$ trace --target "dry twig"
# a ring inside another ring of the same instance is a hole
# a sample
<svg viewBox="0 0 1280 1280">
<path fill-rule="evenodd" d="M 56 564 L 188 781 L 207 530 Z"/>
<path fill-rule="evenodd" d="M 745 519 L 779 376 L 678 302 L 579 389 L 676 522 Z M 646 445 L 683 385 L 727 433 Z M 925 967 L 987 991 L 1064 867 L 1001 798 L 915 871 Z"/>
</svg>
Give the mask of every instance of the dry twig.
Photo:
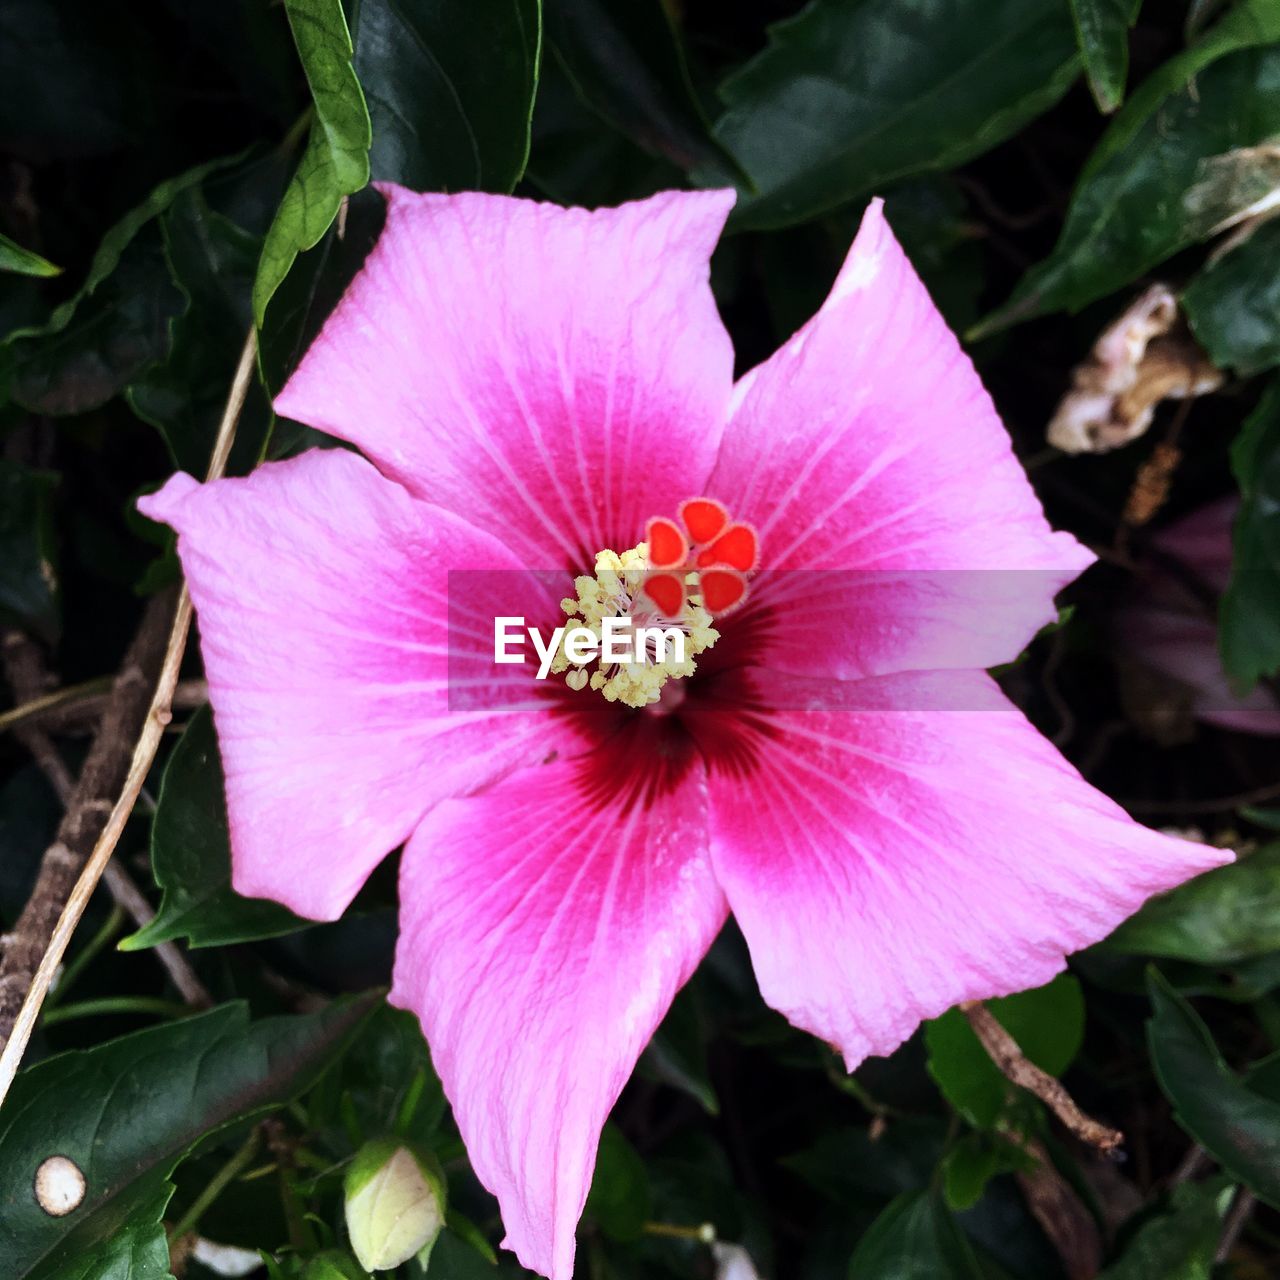
<svg viewBox="0 0 1280 1280">
<path fill-rule="evenodd" d="M 36 698 L 49 685 L 49 677 L 36 644 L 22 632 L 12 631 L 4 636 L 2 658 L 8 680 L 17 700 L 21 702 Z M 14 729 L 15 735 L 32 755 L 52 785 L 68 814 L 77 804 L 76 784 L 50 736 L 35 724 L 26 721 Z M 165 942 L 153 948 L 153 953 L 186 1003 L 199 1008 L 208 1007 L 213 1001 L 176 944 Z M 146 927 L 155 914 L 148 901 L 117 860 L 107 865 L 103 878 L 112 897 L 138 928 Z M 0 1018 L 6 1015 L 0 1008 Z"/>
<path fill-rule="evenodd" d="M 63 822 L 86 823 L 110 809 L 88 859 L 70 891 L 12 1025 L 0 1057 L 0 1104 L 8 1093 L 61 960 L 89 900 L 110 859 L 140 793 L 172 713 L 171 706 L 193 610 L 185 587 L 179 594 L 158 675 L 124 781 L 114 806 L 97 795 L 67 814 Z M 243 347 L 213 450 L 207 478 L 213 479 L 223 475 L 237 422 L 255 372 L 256 335 L 251 331 Z M 140 630 L 117 682 L 140 686 L 136 695 L 145 707 L 150 684 L 143 659 L 151 660 L 151 646 L 159 642 L 170 605 L 168 591 L 150 601 Z M 111 713 L 106 715 L 76 790 L 81 791 L 99 743 L 108 738 L 113 753 L 128 749 L 119 747 Z M 6 1010 L 18 984 L 7 978 L 14 973 L 8 947 L 0 967 L 0 1010 Z M 70 862 L 62 877 L 73 874 L 77 862 L 70 848 L 56 844 L 46 855 L 45 864 Z M 8 1031 L 7 1020 L 0 1022 L 0 1032 Z M 57 899 L 51 899 L 47 907 L 55 907 Z"/>
<path fill-rule="evenodd" d="M 1083 1141 L 1103 1152 L 1115 1151 L 1123 1141 L 1123 1133 L 1102 1124 L 1083 1113 L 1060 1082 L 1030 1061 L 1010 1034 L 980 1001 L 969 1001 L 960 1006 L 979 1040 L 1001 1072 L 1014 1084 L 1030 1092 L 1049 1107 L 1069 1131 Z"/>
<path fill-rule="evenodd" d="M 174 592 L 166 591 L 149 602 L 141 625 L 115 681 L 107 710 L 77 782 L 72 786 L 65 812 L 52 843 L 43 855 L 35 887 L 12 932 L 5 937 L 0 967 L 0 1039 L 9 1040 L 22 1003 L 51 941 L 64 906 L 111 813 L 113 800 L 127 776 L 130 748 L 143 723 L 174 605 Z M 50 746 L 39 762 L 55 778 L 65 767 Z M 5 646 L 11 658 L 15 649 L 11 642 Z"/>
<path fill-rule="evenodd" d="M 1103 1242 L 1096 1222 L 1077 1192 L 1053 1164 L 1045 1147 L 1033 1138 L 1017 1138 L 1018 1145 L 1035 1162 L 1030 1169 L 1017 1170 L 1014 1175 L 1032 1215 L 1040 1225 L 1060 1258 L 1068 1280 L 1093 1280 L 1102 1268 Z"/>
<path fill-rule="evenodd" d="M 10 710 L 0 714 L 0 733 L 16 732 L 24 728 L 39 728 L 48 733 L 82 734 L 95 732 L 109 698 L 112 678 L 106 677 L 75 686 L 66 687 L 24 700 Z M 175 709 L 196 709 L 208 701 L 207 682 L 202 679 L 189 679 L 178 682 L 173 703 Z"/>
</svg>

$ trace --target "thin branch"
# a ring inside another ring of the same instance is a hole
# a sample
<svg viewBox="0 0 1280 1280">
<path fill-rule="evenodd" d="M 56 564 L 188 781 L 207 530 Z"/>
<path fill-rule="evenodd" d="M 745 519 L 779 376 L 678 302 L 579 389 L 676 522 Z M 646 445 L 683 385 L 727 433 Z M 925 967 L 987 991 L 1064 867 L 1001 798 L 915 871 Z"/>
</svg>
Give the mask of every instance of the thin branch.
<svg viewBox="0 0 1280 1280">
<path fill-rule="evenodd" d="M 180 591 L 154 691 L 119 795 L 61 912 L 0 1056 L 0 1104 L 9 1091 L 58 968 L 90 898 L 109 861 L 140 794 L 166 728 L 172 718 L 172 702 L 193 611 L 186 588 Z M 223 475 L 238 421 L 255 372 L 256 334 L 251 329 L 243 347 L 213 449 L 207 479 Z M 149 601 L 143 625 L 131 651 L 140 650 L 142 639 L 148 646 L 169 611 L 169 592 Z M 106 732 L 116 721 L 109 711 L 88 758 L 78 791 L 82 789 L 100 741 L 104 751 L 116 752 L 114 737 Z M 142 665 L 127 662 L 115 685 L 150 687 Z M 63 819 L 81 829 L 91 813 L 95 818 L 108 805 L 95 797 L 91 809 L 78 807 Z M 0 1012 L 8 992 L 4 984 L 10 973 L 8 948 L 0 968 Z M 51 859 L 58 845 L 46 854 L 46 861 L 75 865 L 74 855 L 62 841 L 63 853 Z"/>
<path fill-rule="evenodd" d="M 1227 1213 L 1214 1262 L 1219 1265 L 1228 1259 L 1257 1205 L 1257 1199 L 1247 1188 L 1241 1187 L 1237 1192 Z"/>
<path fill-rule="evenodd" d="M 7 677 L 16 697 L 21 700 L 29 698 L 48 684 L 49 678 L 37 646 L 28 636 L 16 631 L 5 635 L 2 656 Z M 76 784 L 51 738 L 44 730 L 29 722 L 25 722 L 14 730 L 17 737 L 32 755 L 50 782 L 68 813 L 76 802 Z M 213 1003 L 211 997 L 178 947 L 171 941 L 153 947 L 153 953 L 186 1003 L 197 1008 L 206 1008 Z M 137 928 L 143 928 L 153 920 L 155 914 L 149 902 L 119 862 L 113 860 L 106 868 L 103 879 L 113 899 L 132 918 Z"/>
<path fill-rule="evenodd" d="M 1097 1223 L 1073 1186 L 1055 1167 L 1047 1151 L 1039 1141 L 1020 1135 L 1004 1134 L 1031 1158 L 1031 1168 L 1015 1170 L 1014 1175 L 1029 1209 L 1057 1253 L 1068 1280 L 1092 1280 L 1099 1274 L 1103 1253 L 1103 1242 Z"/>
<path fill-rule="evenodd" d="M 1192 1144 L 1170 1178 L 1170 1183 L 1175 1186 L 1195 1179 L 1212 1165 L 1212 1158 L 1199 1144 Z"/>
<path fill-rule="evenodd" d="M 3 939 L 4 948 L 0 966 L 0 1040 L 11 1036 L 25 997 L 38 974 L 64 908 L 111 812 L 113 799 L 127 776 L 130 745 L 145 719 L 151 685 L 160 666 L 170 616 L 174 606 L 174 593 L 170 590 L 149 601 L 142 622 L 114 684 L 111 699 L 78 780 L 70 785 L 67 806 L 52 843 L 43 855 L 35 886 L 12 932 Z M 60 790 L 70 781 L 56 752 L 53 760 L 40 760 Z M 13 656 L 16 647 L 6 642 L 6 656 Z"/>
<path fill-rule="evenodd" d="M 1115 1151 L 1123 1143 L 1123 1133 L 1102 1124 L 1083 1113 L 1060 1082 L 1030 1061 L 1010 1034 L 980 1001 L 969 1001 L 960 1006 L 978 1038 L 1000 1071 L 1014 1084 L 1030 1092 L 1049 1107 L 1069 1131 L 1086 1143 L 1104 1152 Z"/>
<path fill-rule="evenodd" d="M 84 732 L 95 729 L 105 709 L 112 683 L 112 677 L 107 676 L 57 690 L 48 694 L 26 700 L 8 711 L 0 713 L 0 732 L 17 732 L 20 728 L 37 727 L 49 732 Z M 174 708 L 195 709 L 208 702 L 207 683 L 202 679 L 190 679 L 179 682 L 175 692 Z"/>
</svg>

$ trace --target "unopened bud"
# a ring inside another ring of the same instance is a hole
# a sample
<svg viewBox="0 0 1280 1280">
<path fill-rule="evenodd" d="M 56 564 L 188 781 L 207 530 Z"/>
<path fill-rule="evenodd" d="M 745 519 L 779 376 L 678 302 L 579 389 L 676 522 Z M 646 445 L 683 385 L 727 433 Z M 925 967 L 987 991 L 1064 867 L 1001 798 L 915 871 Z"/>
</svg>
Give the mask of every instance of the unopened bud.
<svg viewBox="0 0 1280 1280">
<path fill-rule="evenodd" d="M 418 1152 L 401 1139 L 387 1138 L 367 1142 L 357 1154 L 345 1180 L 345 1215 L 352 1249 L 363 1267 L 371 1271 L 395 1268 L 433 1244 L 444 1223 L 445 1191 L 443 1174 L 433 1157 Z"/>
</svg>

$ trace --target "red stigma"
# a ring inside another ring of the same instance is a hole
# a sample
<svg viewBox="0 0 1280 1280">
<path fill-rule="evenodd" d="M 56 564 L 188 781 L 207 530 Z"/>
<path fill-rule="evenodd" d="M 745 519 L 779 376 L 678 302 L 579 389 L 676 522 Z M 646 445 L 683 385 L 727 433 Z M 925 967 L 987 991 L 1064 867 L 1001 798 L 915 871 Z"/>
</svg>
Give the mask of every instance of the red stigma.
<svg viewBox="0 0 1280 1280">
<path fill-rule="evenodd" d="M 713 498 L 697 497 L 681 502 L 679 509 L 680 524 L 666 517 L 653 517 L 645 527 L 651 571 L 643 587 L 646 596 L 667 616 L 676 618 L 683 609 L 687 598 L 683 575 L 692 572 L 699 574 L 698 588 L 707 612 L 716 617 L 739 607 L 748 597 L 748 577 L 759 567 L 759 537 L 754 527 L 744 522 L 732 522 L 726 506 Z"/>
</svg>

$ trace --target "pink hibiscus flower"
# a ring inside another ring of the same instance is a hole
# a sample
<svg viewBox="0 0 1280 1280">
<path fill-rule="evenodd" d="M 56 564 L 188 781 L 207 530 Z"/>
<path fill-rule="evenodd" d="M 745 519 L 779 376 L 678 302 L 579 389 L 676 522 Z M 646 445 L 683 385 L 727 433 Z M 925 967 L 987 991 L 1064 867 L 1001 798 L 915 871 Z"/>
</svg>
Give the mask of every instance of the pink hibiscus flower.
<svg viewBox="0 0 1280 1280">
<path fill-rule="evenodd" d="M 988 397 L 873 204 L 826 303 L 775 355 L 734 384 L 731 347 L 708 288 L 708 260 L 734 198 L 727 192 L 673 193 L 595 213 L 488 195 L 416 195 L 389 185 L 387 225 L 372 255 L 277 401 L 278 410 L 353 443 L 363 452 L 319 451 L 206 486 L 179 474 L 141 507 L 174 527 L 195 606 L 225 767 L 236 887 L 321 920 L 340 915 L 374 865 L 402 841 L 401 926 L 391 999 L 419 1015 L 478 1177 L 499 1197 L 509 1245 L 527 1267 L 567 1280 L 601 1126 L 656 1025 L 732 911 L 745 934 L 765 1000 L 856 1063 L 896 1048 L 919 1023 L 956 1003 L 1042 984 L 1063 968 L 1065 954 L 1100 939 L 1143 901 L 1230 855 L 1149 832 L 1084 782 L 1003 697 L 983 669 L 1012 657 L 1054 613 L 1052 595 L 1092 560 L 1069 535 L 1050 531 Z M 700 496 L 722 501 L 762 562 L 746 605 L 711 622 L 692 599 L 678 615 L 695 646 L 692 672 L 642 668 L 534 681 L 531 666 L 493 665 L 494 615 L 565 621 L 560 608 L 644 610 L 645 529 Z"/>
</svg>

